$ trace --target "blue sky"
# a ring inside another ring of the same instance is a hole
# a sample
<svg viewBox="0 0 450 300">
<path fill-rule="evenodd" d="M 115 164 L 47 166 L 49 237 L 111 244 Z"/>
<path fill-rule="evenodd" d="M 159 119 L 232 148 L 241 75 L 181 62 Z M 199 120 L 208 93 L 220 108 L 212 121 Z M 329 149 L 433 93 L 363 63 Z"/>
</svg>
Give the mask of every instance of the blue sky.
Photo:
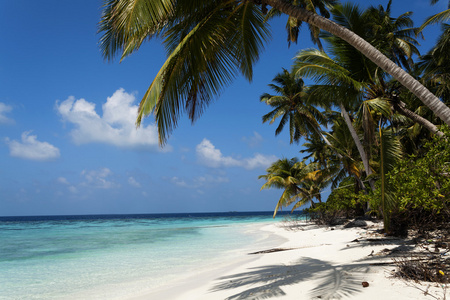
<svg viewBox="0 0 450 300">
<path fill-rule="evenodd" d="M 267 106 L 259 102 L 259 95 L 270 91 L 267 86 L 282 67 L 289 69 L 293 57 L 298 50 L 312 47 L 307 30 L 303 28 L 300 42 L 288 49 L 284 30 L 285 18 L 271 23 L 273 38 L 255 67 L 255 76 L 251 84 L 239 76 L 205 112 L 193 127 L 186 118 L 182 118 L 164 149 L 158 147 L 153 117 L 146 119 L 139 130 L 135 130 L 134 123 L 138 103 L 166 58 L 159 40 L 153 40 L 122 62 L 107 63 L 102 59 L 98 44 L 97 24 L 100 18 L 102 1 L 97 0 L 61 1 L 34 1 L 16 0 L 0 2 L 0 144 L 0 216 L 19 215 L 202 212 L 272 210 L 280 194 L 279 190 L 259 190 L 264 181 L 256 179 L 277 158 L 299 156 L 300 145 L 289 145 L 287 132 L 275 138 L 275 127 L 261 122 L 261 116 L 270 110 Z M 428 0 L 395 0 L 394 17 L 408 10 L 415 11 L 414 19 L 417 26 L 428 16 L 445 8 L 446 0 L 430 8 Z M 425 30 L 426 41 L 422 41 L 422 52 L 428 50 L 436 38 L 438 26 Z M 361 1 L 362 5 L 379 4 L 386 5 L 387 1 Z"/>
</svg>

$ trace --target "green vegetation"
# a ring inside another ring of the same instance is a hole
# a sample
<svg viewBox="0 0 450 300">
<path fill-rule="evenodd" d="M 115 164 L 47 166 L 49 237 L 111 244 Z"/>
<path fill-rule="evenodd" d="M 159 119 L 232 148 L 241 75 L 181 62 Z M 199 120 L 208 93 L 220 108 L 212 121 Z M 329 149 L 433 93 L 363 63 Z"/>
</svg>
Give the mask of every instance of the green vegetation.
<svg viewBox="0 0 450 300">
<path fill-rule="evenodd" d="M 407 228 L 434 229 L 441 224 L 447 224 L 450 216 L 450 152 L 448 127 L 420 103 L 416 97 L 391 76 L 342 39 L 327 33 L 321 33 L 326 50 L 312 49 L 301 50 L 296 57 L 290 73 L 283 71 L 301 83 L 302 102 L 292 102 L 289 110 L 290 120 L 297 120 L 290 125 L 291 143 L 304 137 L 302 169 L 301 177 L 290 171 L 290 186 L 271 184 L 275 169 L 282 161 L 275 162 L 261 177 L 267 180 L 263 187 L 279 188 L 285 190 L 276 207 L 277 210 L 288 206 L 295 210 L 306 196 L 299 197 L 299 191 L 320 173 L 320 183 L 314 193 L 307 198 L 312 202 L 308 211 L 321 223 L 333 224 L 352 217 L 378 217 L 383 219 L 385 232 L 396 235 L 405 235 Z M 409 12 L 396 17 L 391 16 L 391 0 L 386 7 L 378 6 L 362 10 L 354 4 L 335 5 L 330 9 L 333 21 L 351 30 L 368 41 L 394 62 L 401 66 L 439 96 L 444 104 L 448 104 L 447 56 L 444 50 L 450 39 L 448 26 L 444 26 L 442 34 L 433 50 L 423 56 L 418 56 L 416 34 Z M 316 123 L 300 115 L 304 111 L 312 111 L 313 107 L 321 112 Z M 314 201 L 328 184 L 333 188 L 326 202 Z M 305 86 L 301 78 L 313 79 L 314 85 Z M 285 89 L 276 90 L 271 86 L 281 98 Z M 303 126 L 307 119 L 309 124 L 317 124 L 322 126 Z M 323 123 L 323 116 L 327 116 L 327 123 Z M 280 133 L 282 127 L 278 126 L 276 134 Z M 266 122 L 270 113 L 262 118 Z M 282 117 L 280 125 L 287 121 Z M 268 99 L 265 93 L 261 99 Z"/>
<path fill-rule="evenodd" d="M 156 119 L 160 143 L 164 144 L 172 130 L 176 127 L 182 113 L 186 112 L 192 121 L 198 118 L 213 98 L 217 97 L 221 90 L 239 73 L 251 81 L 253 74 L 253 67 L 270 36 L 269 29 L 265 21 L 268 13 L 267 5 L 279 12 L 288 15 L 294 23 L 290 28 L 298 28 L 301 22 L 308 22 L 312 31 L 314 40 L 318 29 L 324 30 L 350 44 L 378 67 L 380 72 L 387 72 L 429 108 L 445 123 L 450 125 L 450 108 L 443 103 L 417 80 L 387 57 L 395 52 L 381 53 L 386 49 L 378 49 L 362 36 L 320 15 L 328 16 L 325 10 L 330 8 L 321 4 L 333 4 L 335 1 L 273 0 L 239 0 L 105 0 L 99 28 L 101 35 L 100 44 L 104 57 L 110 60 L 119 55 L 122 59 L 139 49 L 142 43 L 154 37 L 162 37 L 169 56 L 157 74 L 141 101 L 137 122 L 139 126 L 143 117 L 153 113 Z M 403 38 L 402 44 L 410 42 Z"/>
<path fill-rule="evenodd" d="M 270 36 L 268 20 L 281 15 L 287 15 L 288 44 L 297 42 L 300 25 L 308 22 L 311 38 L 318 49 L 304 49 L 297 54 L 291 70 L 282 70 L 269 86 L 274 94 L 263 93 L 260 100 L 271 108 L 263 117 L 263 122 L 278 123 L 275 134 L 279 134 L 288 125 L 291 145 L 305 141 L 300 151 L 304 158 L 281 159 L 272 164 L 260 178 L 266 180 L 261 189 L 274 188 L 283 190 L 273 213 L 285 207 L 295 210 L 309 203 L 309 212 L 321 223 L 334 224 L 353 217 L 377 217 L 383 220 L 385 233 L 404 237 L 412 227 L 419 233 L 416 238 L 428 252 L 426 258 L 398 261 L 400 277 L 448 283 L 450 267 L 438 248 L 450 249 L 450 130 L 450 60 L 448 53 L 450 42 L 450 25 L 442 24 L 442 33 L 433 49 L 421 56 L 417 47 L 422 29 L 430 24 L 445 22 L 450 18 L 450 8 L 432 16 L 417 28 L 413 27 L 410 11 L 393 17 L 390 0 L 385 7 L 380 5 L 363 10 L 356 5 L 332 0 L 105 0 L 99 30 L 102 35 L 100 45 L 104 57 L 110 60 L 119 54 L 122 59 L 139 49 L 142 43 L 154 37 L 161 37 L 169 55 L 141 100 L 137 121 L 138 127 L 143 117 L 153 113 L 156 119 L 160 144 L 164 145 L 184 111 L 193 122 L 199 117 L 211 101 L 239 74 L 252 81 L 253 67 Z M 322 191 L 330 185 L 332 190 L 326 202 L 322 200 Z M 433 239 L 423 233 L 428 230 L 436 230 Z M 309 87 L 304 84 L 306 78 L 314 82 Z M 429 250 L 429 244 L 434 243 L 434 253 Z M 440 0 L 429 0 L 433 5 Z"/>
<path fill-rule="evenodd" d="M 275 77 L 270 87 L 274 94 L 264 93 L 260 100 L 272 109 L 263 118 L 263 122 L 279 122 L 274 133 L 278 134 L 288 125 L 291 144 L 303 141 L 303 160 L 295 158 L 276 161 L 261 178 L 267 180 L 262 188 L 279 188 L 283 191 L 275 210 L 288 206 L 293 210 L 309 202 L 311 211 L 323 216 L 345 217 L 363 215 L 375 215 L 383 218 L 386 232 L 395 232 L 410 225 L 422 226 L 425 221 L 446 222 L 449 212 L 449 167 L 448 132 L 445 125 L 450 126 L 448 52 L 450 29 L 446 24 L 436 45 L 427 55 L 420 56 L 417 46 L 421 30 L 427 25 L 448 20 L 449 9 L 431 17 L 419 29 L 412 26 L 411 11 L 392 17 L 390 0 L 385 7 L 379 5 L 363 10 L 356 5 L 333 0 L 224 0 L 105 0 L 99 30 L 102 35 L 100 44 L 104 57 L 110 60 L 119 55 L 123 59 L 139 49 L 142 43 L 154 37 L 161 37 L 168 53 L 167 58 L 142 99 L 136 125 L 146 116 L 154 112 L 158 129 L 160 144 L 164 144 L 185 111 L 193 122 L 200 116 L 211 101 L 240 73 L 250 81 L 253 76 L 253 66 L 271 35 L 267 22 L 280 15 L 287 15 L 288 44 L 297 42 L 300 26 L 306 22 L 317 49 L 304 49 L 297 54 L 291 70 L 284 70 Z M 321 193 L 326 186 L 333 188 L 327 202 L 322 203 Z M 312 79 L 313 85 L 305 86 L 303 78 Z"/>
</svg>

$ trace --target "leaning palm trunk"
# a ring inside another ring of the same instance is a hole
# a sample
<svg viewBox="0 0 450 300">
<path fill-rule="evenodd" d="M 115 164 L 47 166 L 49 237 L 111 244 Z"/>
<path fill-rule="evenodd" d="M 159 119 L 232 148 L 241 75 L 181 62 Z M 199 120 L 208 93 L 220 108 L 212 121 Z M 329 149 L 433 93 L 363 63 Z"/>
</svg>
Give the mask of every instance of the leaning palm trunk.
<svg viewBox="0 0 450 300">
<path fill-rule="evenodd" d="M 415 95 L 443 121 L 450 126 L 450 109 L 419 82 L 397 65 L 385 56 L 378 50 L 369 43 L 351 31 L 337 24 L 330 20 L 300 8 L 282 0 L 264 0 L 265 3 L 290 16 L 310 24 L 328 32 L 344 40 L 354 47 L 378 66 L 396 79 L 405 87 Z"/>
<path fill-rule="evenodd" d="M 438 129 L 435 125 L 426 119 L 415 113 L 407 108 L 405 103 L 401 101 L 394 103 L 394 108 L 396 111 L 412 120 L 414 122 L 419 124 L 430 131 L 431 133 L 436 135 L 441 138 L 445 137 L 445 134 Z"/>
<path fill-rule="evenodd" d="M 341 111 L 341 113 L 350 132 L 355 143 L 361 158 L 367 176 L 370 176 L 372 173 L 369 163 L 369 161 L 368 156 L 367 156 L 363 146 L 356 132 L 350 119 L 347 111 L 342 103 L 339 104 Z M 375 190 L 375 186 L 372 178 L 370 178 L 369 181 L 370 186 L 373 192 Z"/>
<path fill-rule="evenodd" d="M 318 128 L 314 127 L 314 129 L 324 141 L 330 148 L 333 152 L 334 151 L 337 156 L 341 159 L 342 159 L 342 155 L 337 151 L 336 151 L 332 145 L 323 133 Z"/>
</svg>

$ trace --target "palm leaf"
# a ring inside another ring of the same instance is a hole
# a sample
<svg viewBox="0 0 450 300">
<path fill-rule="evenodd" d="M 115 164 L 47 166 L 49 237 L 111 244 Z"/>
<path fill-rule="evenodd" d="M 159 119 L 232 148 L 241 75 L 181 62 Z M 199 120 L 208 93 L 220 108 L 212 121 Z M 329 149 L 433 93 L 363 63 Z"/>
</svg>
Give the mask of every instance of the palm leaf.
<svg viewBox="0 0 450 300">
<path fill-rule="evenodd" d="M 165 43 L 171 52 L 168 58 L 160 70 L 142 99 L 137 120 L 137 126 L 141 123 L 142 117 L 154 111 L 158 129 L 160 144 L 164 144 L 168 136 L 177 125 L 177 121 L 183 111 L 187 112 L 192 122 L 196 120 L 214 97 L 218 95 L 223 88 L 231 82 L 238 70 L 251 81 L 252 75 L 252 65 L 258 58 L 258 53 L 262 50 L 262 46 L 269 36 L 268 29 L 263 24 L 263 19 L 259 9 L 248 1 L 236 6 L 234 1 L 214 1 L 208 4 L 210 9 L 201 9 L 206 15 L 198 17 L 194 15 L 185 17 L 182 22 L 171 27 L 165 34 Z"/>
<path fill-rule="evenodd" d="M 379 129 L 380 139 L 380 162 L 381 184 L 381 200 L 383 214 L 384 224 L 384 228 L 385 232 L 389 232 L 390 228 L 390 214 L 392 210 L 396 205 L 395 200 L 391 195 L 389 185 L 386 181 L 386 175 L 389 171 L 393 169 L 396 163 L 401 159 L 402 155 L 402 151 L 401 144 L 397 136 L 396 136 L 390 131 L 381 129 L 381 121 L 380 123 Z"/>
</svg>

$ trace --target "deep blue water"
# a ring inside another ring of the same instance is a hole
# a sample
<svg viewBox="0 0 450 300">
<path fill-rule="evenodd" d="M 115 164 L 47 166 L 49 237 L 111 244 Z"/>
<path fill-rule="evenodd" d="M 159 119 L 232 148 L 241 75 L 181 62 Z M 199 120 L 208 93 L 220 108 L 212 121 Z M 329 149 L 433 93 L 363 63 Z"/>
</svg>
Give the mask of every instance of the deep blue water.
<svg viewBox="0 0 450 300">
<path fill-rule="evenodd" d="M 259 218 L 265 219 L 268 217 L 272 217 L 274 211 L 260 211 L 258 212 L 219 212 L 197 213 L 176 213 L 144 214 L 116 214 L 82 215 L 59 215 L 37 216 L 0 216 L 0 222 L 23 222 L 46 221 L 71 221 L 94 220 L 96 221 L 101 220 L 124 220 L 131 219 L 129 220 L 142 219 L 182 219 L 189 218 L 187 219 L 228 218 L 234 219 Z M 281 211 L 277 213 L 278 218 L 285 216 L 291 216 L 302 215 L 302 212 L 292 214 L 286 211 Z"/>
</svg>

